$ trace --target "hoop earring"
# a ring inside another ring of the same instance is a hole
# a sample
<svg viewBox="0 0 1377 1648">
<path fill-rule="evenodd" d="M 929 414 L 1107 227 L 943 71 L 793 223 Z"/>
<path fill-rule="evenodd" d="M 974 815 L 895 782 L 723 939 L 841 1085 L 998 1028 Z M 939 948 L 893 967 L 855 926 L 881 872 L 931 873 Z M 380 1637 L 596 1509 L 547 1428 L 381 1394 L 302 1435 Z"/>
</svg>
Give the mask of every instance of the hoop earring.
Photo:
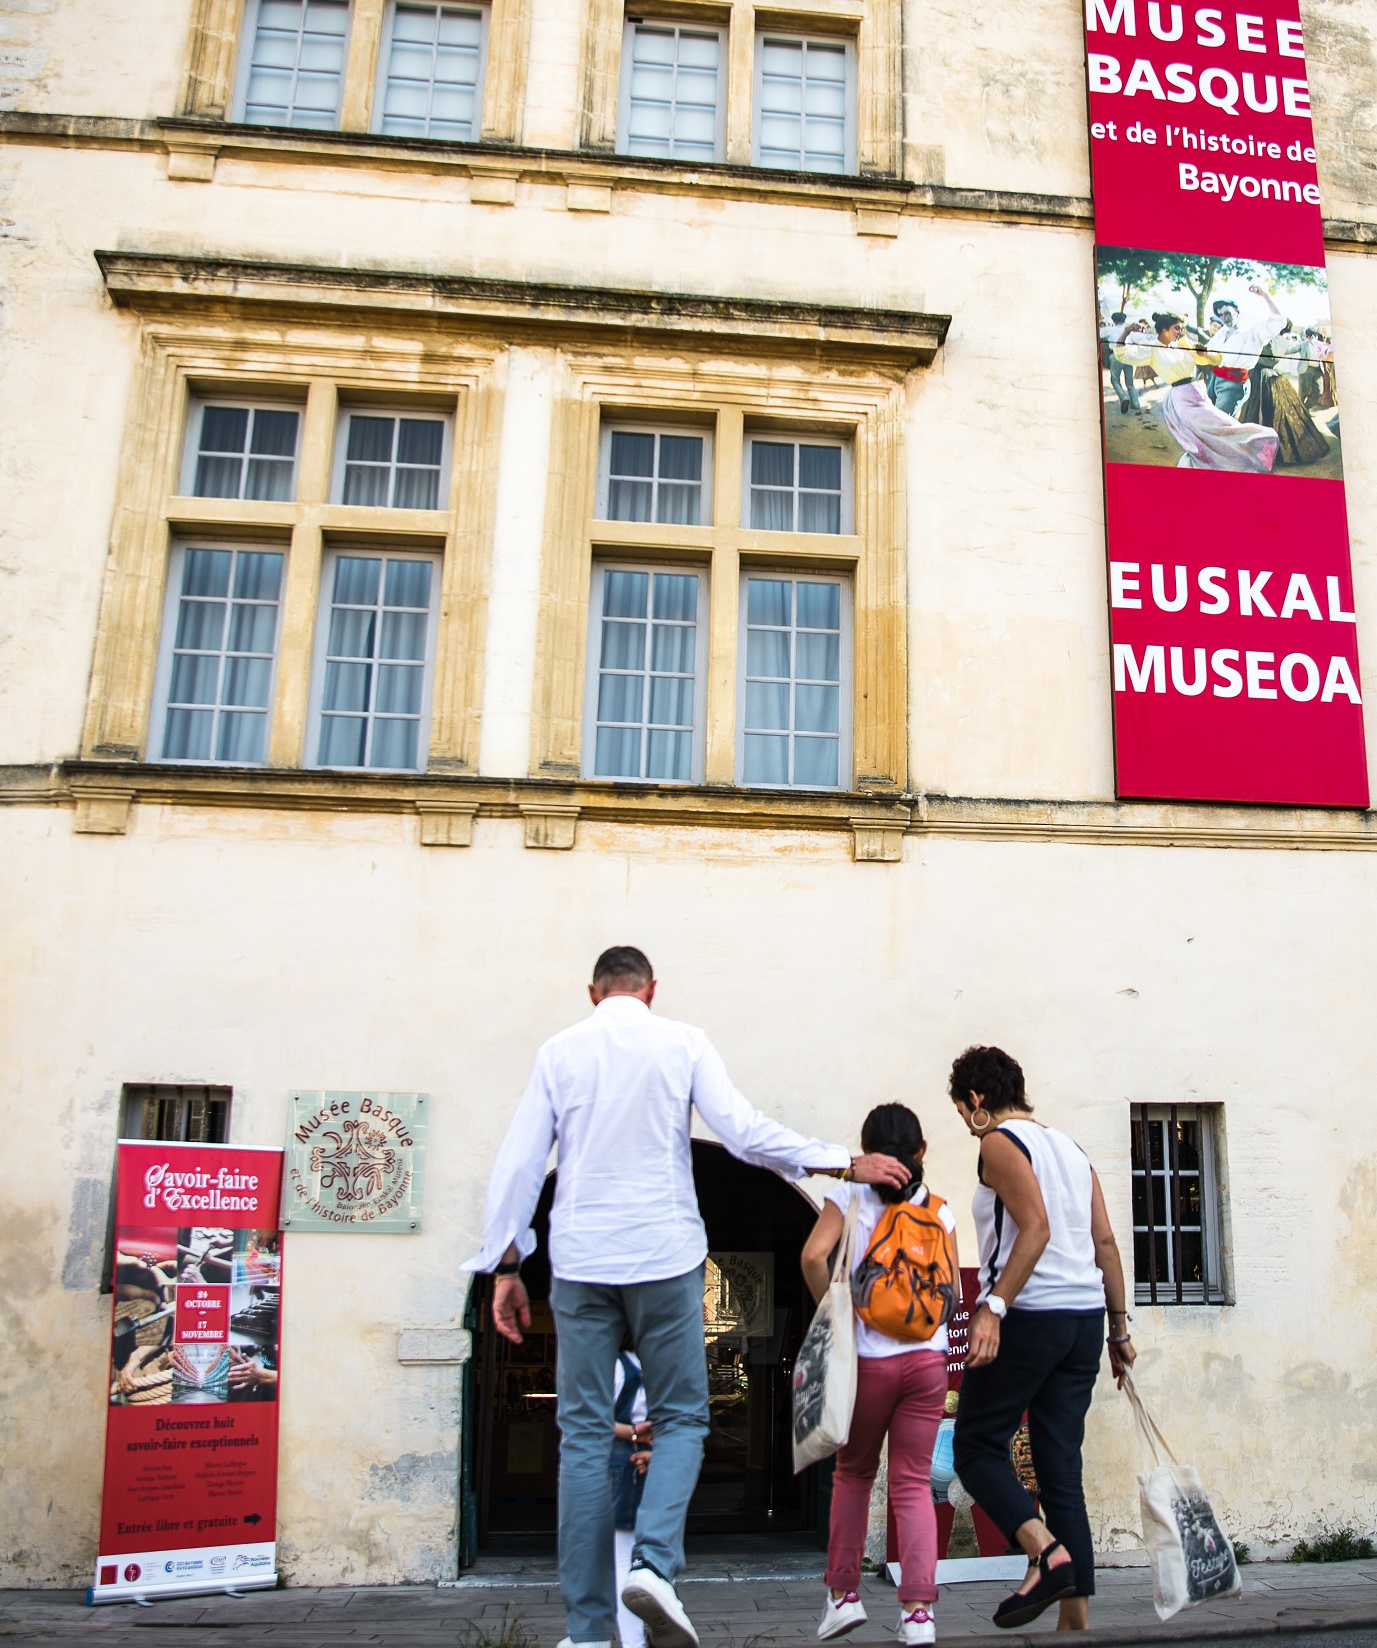
<svg viewBox="0 0 1377 1648">
<path fill-rule="evenodd" d="M 993 1119 L 989 1113 L 982 1107 L 971 1112 L 970 1125 L 975 1132 L 982 1134 L 990 1128 Z M 977 1117 L 984 1117 L 983 1121 L 977 1121 Z"/>
</svg>

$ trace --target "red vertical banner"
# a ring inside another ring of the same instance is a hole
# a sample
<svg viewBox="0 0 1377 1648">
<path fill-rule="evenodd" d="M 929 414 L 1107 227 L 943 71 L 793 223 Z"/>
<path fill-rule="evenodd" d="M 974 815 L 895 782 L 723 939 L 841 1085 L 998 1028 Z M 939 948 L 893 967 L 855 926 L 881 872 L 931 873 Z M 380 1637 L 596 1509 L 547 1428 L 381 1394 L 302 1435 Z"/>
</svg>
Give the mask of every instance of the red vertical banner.
<svg viewBox="0 0 1377 1648">
<path fill-rule="evenodd" d="M 1159 0 L 1085 0 L 1107 531 L 1117 793 L 1123 797 L 1364 807 L 1368 789 L 1343 476 L 1340 406 L 1302 28 L 1296 0 L 1244 0 L 1240 7 Z"/>
<path fill-rule="evenodd" d="M 90 1601 L 101 1604 L 138 1597 L 275 1586 L 277 1455 L 282 1262 L 280 1149 L 121 1141 L 118 1150 L 113 1304 L 101 1533 Z"/>
</svg>

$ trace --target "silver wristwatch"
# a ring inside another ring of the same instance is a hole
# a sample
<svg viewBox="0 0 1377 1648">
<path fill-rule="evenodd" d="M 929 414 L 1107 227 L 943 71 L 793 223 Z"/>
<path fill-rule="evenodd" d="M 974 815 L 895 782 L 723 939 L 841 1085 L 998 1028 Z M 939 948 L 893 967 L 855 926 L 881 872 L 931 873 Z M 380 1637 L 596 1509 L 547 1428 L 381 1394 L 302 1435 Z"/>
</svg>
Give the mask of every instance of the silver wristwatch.
<svg viewBox="0 0 1377 1648">
<path fill-rule="evenodd" d="M 1008 1307 L 1006 1302 L 1000 1297 L 991 1293 L 985 1298 L 984 1303 L 995 1317 L 1001 1321 L 1005 1318 Z"/>
</svg>

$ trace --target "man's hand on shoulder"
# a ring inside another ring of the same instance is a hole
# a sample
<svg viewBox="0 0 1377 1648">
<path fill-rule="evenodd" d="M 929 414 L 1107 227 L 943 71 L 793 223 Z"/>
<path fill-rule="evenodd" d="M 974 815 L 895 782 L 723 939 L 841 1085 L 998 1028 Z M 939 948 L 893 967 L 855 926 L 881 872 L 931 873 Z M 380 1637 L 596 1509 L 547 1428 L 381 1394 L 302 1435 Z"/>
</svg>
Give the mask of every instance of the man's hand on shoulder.
<svg viewBox="0 0 1377 1648">
<path fill-rule="evenodd" d="M 888 1185 L 898 1189 L 904 1188 L 912 1178 L 910 1170 L 892 1156 L 878 1153 L 869 1153 L 853 1157 L 850 1176 L 853 1182 L 876 1185 Z"/>
<path fill-rule="evenodd" d="M 514 1344 L 521 1344 L 523 1339 L 522 1329 L 530 1330 L 531 1322 L 530 1302 L 523 1280 L 518 1276 L 496 1277 L 492 1309 L 494 1325 L 499 1333 Z"/>
</svg>

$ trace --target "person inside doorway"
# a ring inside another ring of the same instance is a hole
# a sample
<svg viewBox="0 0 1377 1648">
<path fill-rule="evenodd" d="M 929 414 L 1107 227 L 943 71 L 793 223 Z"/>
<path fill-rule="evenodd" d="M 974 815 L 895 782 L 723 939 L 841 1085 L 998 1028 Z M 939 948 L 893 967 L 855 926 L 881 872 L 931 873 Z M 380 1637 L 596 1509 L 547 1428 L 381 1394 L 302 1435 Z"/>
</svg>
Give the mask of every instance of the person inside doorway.
<svg viewBox="0 0 1377 1648">
<path fill-rule="evenodd" d="M 849 1438 L 837 1456 L 833 1478 L 826 1583 L 830 1590 L 816 1635 L 823 1641 L 850 1633 L 867 1621 L 859 1590 L 871 1495 L 883 1443 L 888 1435 L 888 1496 L 897 1526 L 900 1562 L 899 1641 L 908 1648 L 935 1642 L 937 1523 L 930 1478 L 933 1450 L 946 1405 L 948 1332 L 945 1320 L 924 1341 L 894 1337 L 856 1317 L 858 1364 L 856 1396 Z M 804 1277 L 819 1303 L 828 1291 L 832 1255 L 843 1232 L 844 1216 L 853 1199 L 857 1207 L 853 1237 L 853 1276 L 866 1263 L 874 1235 L 887 1208 L 905 1202 L 931 1207 L 948 1239 L 950 1276 L 960 1278 L 953 1214 L 922 1182 L 926 1144 L 917 1115 L 903 1104 L 889 1103 L 872 1109 L 861 1129 L 862 1150 L 894 1157 L 907 1167 L 910 1181 L 903 1187 L 840 1184 L 828 1189 L 822 1211 L 801 1255 Z"/>
<path fill-rule="evenodd" d="M 634 1543 L 635 1520 L 644 1488 L 653 1436 L 649 1423 L 642 1368 L 626 1339 L 614 1371 L 614 1440 L 610 1465 L 615 1534 L 615 1562 L 619 1648 L 645 1648 L 644 1623 L 619 1600 L 630 1573 Z"/>
<path fill-rule="evenodd" d="M 553 1148 L 557 1151 L 557 1186 L 550 1219 L 551 1305 L 558 1338 L 557 1417 L 560 1433 L 558 1532 L 560 1582 L 568 1614 L 567 1645 L 611 1645 L 616 1619 L 613 1511 L 607 1470 L 617 1348 L 629 1331 L 642 1364 L 655 1447 L 637 1517 L 632 1566 L 620 1598 L 644 1623 L 651 1648 L 698 1648 L 696 1632 L 673 1587 L 684 1566 L 684 1527 L 708 1428 L 708 1394 L 702 1304 L 707 1241 L 691 1175 L 690 1126 L 694 1108 L 732 1155 L 793 1181 L 815 1172 L 902 1189 L 911 1173 L 899 1160 L 806 1138 L 758 1111 L 733 1087 L 719 1054 L 701 1029 L 652 1015 L 657 980 L 643 951 L 619 945 L 598 956 L 589 990 L 593 1013 L 543 1044 L 496 1160 L 488 1195 L 482 1248 L 462 1268 L 496 1273 L 492 1309 L 496 1331 L 516 1344 L 530 1323 L 530 1304 L 519 1270 L 536 1245 L 530 1225 Z"/>
</svg>

